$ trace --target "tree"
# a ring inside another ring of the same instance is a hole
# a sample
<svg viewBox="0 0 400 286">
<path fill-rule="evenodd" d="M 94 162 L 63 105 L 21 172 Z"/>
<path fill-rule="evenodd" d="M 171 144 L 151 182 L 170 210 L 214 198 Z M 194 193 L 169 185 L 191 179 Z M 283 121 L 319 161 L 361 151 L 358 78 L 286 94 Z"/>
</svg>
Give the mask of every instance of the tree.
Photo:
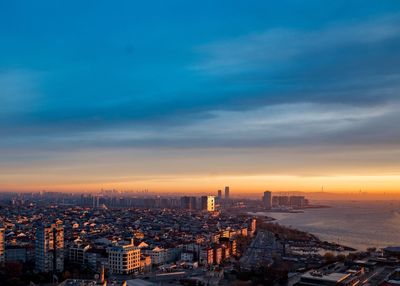
<svg viewBox="0 0 400 286">
<path fill-rule="evenodd" d="M 344 262 L 346 258 L 347 257 L 343 254 L 338 254 L 336 258 L 338 260 L 336 261 Z"/>
<path fill-rule="evenodd" d="M 329 264 L 335 262 L 335 256 L 334 254 L 330 252 L 326 252 L 324 255 L 325 262 Z"/>
<path fill-rule="evenodd" d="M 62 279 L 65 280 L 69 279 L 70 277 L 71 279 L 71 274 L 67 269 L 62 275 Z"/>
</svg>

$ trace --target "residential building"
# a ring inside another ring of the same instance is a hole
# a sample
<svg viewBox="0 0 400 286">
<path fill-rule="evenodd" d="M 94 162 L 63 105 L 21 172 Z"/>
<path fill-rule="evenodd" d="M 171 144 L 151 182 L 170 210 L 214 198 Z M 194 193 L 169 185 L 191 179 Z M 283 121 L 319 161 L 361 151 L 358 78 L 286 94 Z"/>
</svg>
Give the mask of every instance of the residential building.
<svg viewBox="0 0 400 286">
<path fill-rule="evenodd" d="M 114 246 L 107 248 L 108 258 L 108 263 L 109 269 L 112 273 L 117 274 L 130 274 L 139 272 L 141 265 L 141 250 L 133 244 L 133 240 L 129 243 L 115 244 Z"/>
<path fill-rule="evenodd" d="M 214 249 L 213 257 L 214 259 L 214 264 L 219 265 L 222 261 L 222 247 L 218 246 L 215 246 Z"/>
<path fill-rule="evenodd" d="M 214 252 L 212 248 L 204 248 L 200 250 L 200 255 L 199 260 L 200 264 L 205 265 L 212 265 L 214 260 Z"/>
<path fill-rule="evenodd" d="M 148 255 L 150 255 L 151 259 L 152 265 L 157 266 L 163 265 L 164 264 L 168 262 L 169 255 L 168 250 L 160 247 L 155 247 L 154 249 L 150 250 L 145 250 L 144 253 Z"/>
<path fill-rule="evenodd" d="M 88 245 L 84 245 L 80 243 L 75 244 L 69 248 L 69 260 L 70 262 L 82 265 L 85 263 L 86 257 L 86 253 L 90 248 L 90 246 Z"/>
<path fill-rule="evenodd" d="M 256 218 L 252 218 L 250 222 L 249 229 L 252 235 L 253 233 L 254 235 L 254 233 L 256 230 L 257 226 L 257 222 Z"/>
<path fill-rule="evenodd" d="M 5 256 L 6 262 L 20 262 L 25 263 L 28 259 L 28 251 L 26 247 L 16 246 L 8 246 L 5 252 L 6 255 Z"/>
<path fill-rule="evenodd" d="M 308 202 L 304 196 L 290 196 L 289 201 L 290 199 L 290 205 L 291 207 L 300 208 L 307 206 Z"/>
<path fill-rule="evenodd" d="M 36 232 L 35 249 L 35 269 L 39 272 L 62 272 L 64 269 L 64 227 L 61 221 L 57 221 L 56 223 L 50 224 L 43 224 L 39 226 Z"/>
<path fill-rule="evenodd" d="M 151 257 L 148 255 L 141 255 L 140 264 L 140 272 L 145 273 L 150 271 L 152 266 Z"/>
<path fill-rule="evenodd" d="M 3 264 L 5 261 L 5 228 L 1 227 L 0 230 L 0 264 Z"/>
<path fill-rule="evenodd" d="M 265 191 L 263 197 L 263 204 L 265 208 L 265 209 L 270 210 L 272 207 L 272 195 L 270 191 Z"/>
<path fill-rule="evenodd" d="M 181 257 L 180 259 L 184 261 L 191 262 L 194 260 L 194 253 L 190 252 L 183 252 L 181 253 Z"/>
</svg>

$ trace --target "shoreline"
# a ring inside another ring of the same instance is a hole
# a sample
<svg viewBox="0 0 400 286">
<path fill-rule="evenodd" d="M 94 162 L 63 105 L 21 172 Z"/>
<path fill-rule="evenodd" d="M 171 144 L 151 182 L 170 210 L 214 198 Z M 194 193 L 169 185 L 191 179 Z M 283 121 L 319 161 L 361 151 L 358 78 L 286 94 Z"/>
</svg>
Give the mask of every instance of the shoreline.
<svg viewBox="0 0 400 286">
<path fill-rule="evenodd" d="M 288 240 L 289 247 L 295 247 L 302 251 L 309 252 L 318 252 L 317 248 L 318 249 L 326 251 L 332 251 L 340 253 L 361 251 L 360 250 L 350 246 L 333 242 L 322 240 L 315 234 L 295 228 L 283 225 L 278 222 L 278 220 L 265 214 L 267 212 L 262 212 L 264 215 L 257 214 L 258 212 L 247 212 L 247 215 L 253 216 L 261 220 L 261 225 L 274 225 L 283 231 L 290 232 L 294 232 L 298 234 L 302 234 L 304 238 L 300 239 Z M 282 213 L 282 212 L 270 211 L 270 213 Z M 299 213 L 297 212 L 283 212 L 285 213 Z M 331 206 L 323 206 L 329 208 Z"/>
</svg>

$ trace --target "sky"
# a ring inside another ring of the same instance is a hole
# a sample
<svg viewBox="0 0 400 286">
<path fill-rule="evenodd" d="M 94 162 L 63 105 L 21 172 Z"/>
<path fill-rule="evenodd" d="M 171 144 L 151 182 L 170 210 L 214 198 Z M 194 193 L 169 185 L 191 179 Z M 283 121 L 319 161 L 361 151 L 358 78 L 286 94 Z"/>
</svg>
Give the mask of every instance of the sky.
<svg viewBox="0 0 400 286">
<path fill-rule="evenodd" d="M 21 1 L 0 1 L 0 191 L 62 190 L 67 191 L 95 191 L 102 188 L 133 189 L 149 189 L 155 192 L 212 192 L 230 184 L 233 194 L 271 191 L 320 191 L 323 185 L 325 190 L 335 192 L 400 192 L 400 1 L 341 1 L 208 1 Z"/>
</svg>

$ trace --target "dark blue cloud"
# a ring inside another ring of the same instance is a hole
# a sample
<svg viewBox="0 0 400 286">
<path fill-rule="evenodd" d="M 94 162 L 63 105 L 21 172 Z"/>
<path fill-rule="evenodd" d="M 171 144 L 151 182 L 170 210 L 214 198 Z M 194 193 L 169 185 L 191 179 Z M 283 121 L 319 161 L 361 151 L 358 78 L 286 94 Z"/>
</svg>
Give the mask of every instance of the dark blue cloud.
<svg viewBox="0 0 400 286">
<path fill-rule="evenodd" d="M 400 5 L 398 1 L 377 2 L 373 1 L 335 1 L 329 4 L 311 0 L 300 4 L 289 1 L 273 4 L 262 1 L 241 2 L 229 1 L 202 1 L 201 5 L 180 1 L 137 4 L 127 1 L 112 5 L 107 1 L 70 2 L 64 5 L 50 1 L 46 4 L 14 2 L 0 4 L 0 90 L 5 104 L 0 109 L 0 134 L 5 142 L 11 145 L 29 135 L 33 144 L 41 145 L 43 141 L 60 146 L 70 143 L 88 145 L 138 145 L 199 146 L 228 145 L 224 140 L 214 139 L 210 129 L 210 139 L 202 141 L 190 132 L 190 126 L 218 118 L 214 111 L 249 111 L 276 105 L 309 103 L 335 106 L 340 105 L 374 107 L 398 101 L 400 69 L 400 15 Z M 152 137 L 121 139 L 99 143 L 96 136 L 113 128 L 141 133 L 151 129 Z M 229 141 L 230 145 L 255 146 L 281 142 L 281 138 L 258 138 L 249 133 Z M 185 127 L 186 133 L 167 138 L 154 135 L 160 132 L 171 132 L 180 127 Z"/>
</svg>

